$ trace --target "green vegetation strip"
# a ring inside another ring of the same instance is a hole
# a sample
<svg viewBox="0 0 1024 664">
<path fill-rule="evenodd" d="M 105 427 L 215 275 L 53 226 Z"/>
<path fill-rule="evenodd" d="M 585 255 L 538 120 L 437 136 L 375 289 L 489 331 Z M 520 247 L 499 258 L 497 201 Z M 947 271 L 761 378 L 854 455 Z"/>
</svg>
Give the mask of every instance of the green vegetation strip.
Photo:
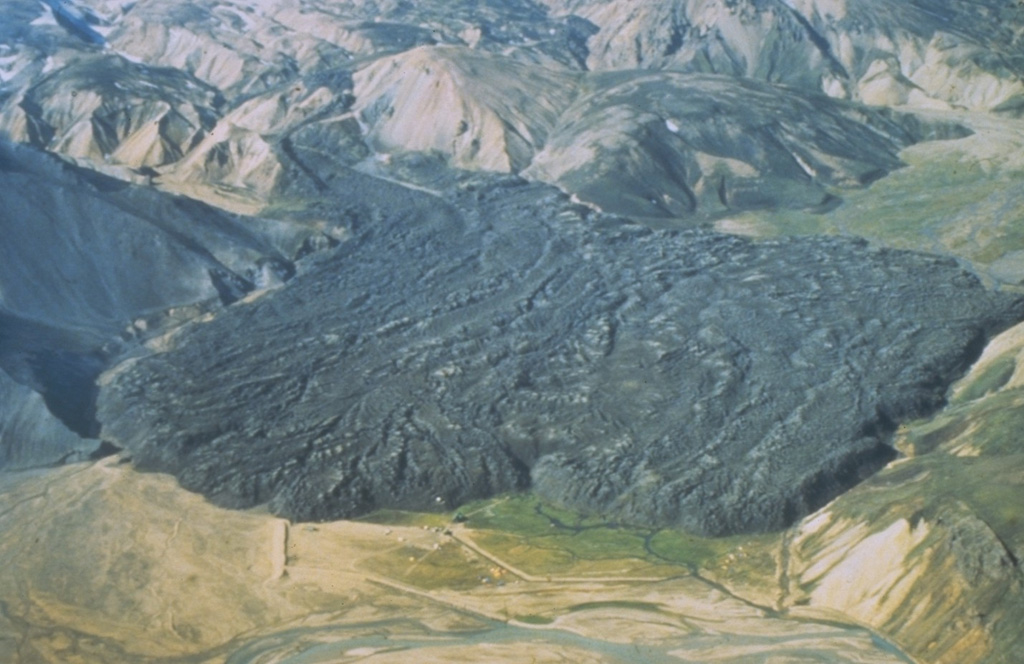
<svg viewBox="0 0 1024 664">
<path fill-rule="evenodd" d="M 1020 187 L 1024 172 L 1011 167 L 994 171 L 976 157 L 951 149 L 940 152 L 926 145 L 906 151 L 902 156 L 908 165 L 864 189 L 836 191 L 843 203 L 827 213 L 780 209 L 740 214 L 732 218 L 752 228 L 757 235 L 843 234 L 863 237 L 884 246 L 931 251 L 965 259 L 982 271 L 986 271 L 999 261 L 1024 248 L 1024 188 Z"/>
<path fill-rule="evenodd" d="M 566 574 L 575 569 L 611 573 L 617 569 L 624 573 L 623 565 L 633 572 L 671 573 L 671 567 L 680 567 L 679 573 L 696 571 L 736 548 L 775 536 L 755 537 L 748 536 L 716 539 L 698 537 L 678 530 L 644 528 L 612 522 L 550 505 L 531 494 L 519 494 L 465 505 L 459 511 L 466 519 L 466 525 L 474 531 L 474 539 L 496 555 L 532 574 Z"/>
</svg>

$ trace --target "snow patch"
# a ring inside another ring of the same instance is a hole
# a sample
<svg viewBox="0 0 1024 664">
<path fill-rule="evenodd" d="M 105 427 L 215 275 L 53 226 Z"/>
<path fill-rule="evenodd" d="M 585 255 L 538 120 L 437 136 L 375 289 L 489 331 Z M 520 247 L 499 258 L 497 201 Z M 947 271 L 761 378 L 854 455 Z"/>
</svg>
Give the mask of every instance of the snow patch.
<svg viewBox="0 0 1024 664">
<path fill-rule="evenodd" d="M 43 13 L 38 17 L 29 23 L 30 26 L 59 26 L 55 16 L 49 6 L 45 5 L 42 5 Z"/>
</svg>

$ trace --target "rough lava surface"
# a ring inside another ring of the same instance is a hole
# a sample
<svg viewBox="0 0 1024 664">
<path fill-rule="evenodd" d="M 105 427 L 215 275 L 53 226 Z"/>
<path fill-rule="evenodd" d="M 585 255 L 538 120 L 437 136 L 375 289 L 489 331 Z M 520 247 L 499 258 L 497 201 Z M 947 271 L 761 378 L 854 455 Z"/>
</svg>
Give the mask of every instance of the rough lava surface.
<svg viewBox="0 0 1024 664">
<path fill-rule="evenodd" d="M 479 178 L 440 198 L 340 170 L 331 181 L 335 192 L 371 191 L 346 240 L 334 253 L 314 260 L 285 287 L 176 333 L 167 352 L 124 363 L 102 378 L 98 414 L 105 439 L 129 449 L 138 468 L 174 473 L 184 486 L 227 506 L 245 507 L 268 502 L 273 512 L 295 519 L 334 519 L 386 508 L 441 507 L 530 485 L 551 500 L 636 522 L 678 525 L 696 532 L 717 535 L 779 528 L 823 504 L 895 456 L 886 440 L 898 423 L 940 407 L 948 384 L 976 358 L 989 335 L 1024 317 L 1024 299 L 987 291 L 950 259 L 870 247 L 857 239 L 799 238 L 758 242 L 702 231 L 657 231 L 591 212 L 550 187 L 526 183 L 512 176 Z"/>
<path fill-rule="evenodd" d="M 186 485 L 231 506 L 270 502 L 281 514 L 327 518 L 388 506 L 436 506 L 528 485 L 561 502 L 635 521 L 674 524 L 713 534 L 778 528 L 844 490 L 892 457 L 886 441 L 898 422 L 939 407 L 948 383 L 975 357 L 988 335 L 1021 318 L 1018 301 L 988 292 L 951 262 L 869 248 L 852 240 L 812 239 L 754 243 L 709 232 L 657 232 L 568 203 L 573 199 L 656 226 L 690 227 L 733 212 L 788 209 L 828 212 L 846 191 L 862 188 L 903 166 L 901 150 L 919 141 L 963 137 L 962 125 L 911 116 L 906 110 L 965 108 L 1015 115 L 1021 100 L 1020 8 L 987 1 L 923 0 L 903 9 L 833 0 L 682 0 L 638 6 L 602 1 L 379 2 L 368 0 L 46 2 L 11 0 L 0 34 L 0 136 L 74 159 L 90 170 L 61 165 L 26 148 L 0 147 L 0 225 L 8 233 L 0 255 L 0 363 L 13 391 L 36 404 L 2 418 L 50 431 L 54 416 L 75 435 L 35 458 L 45 464 L 101 436 L 131 449 L 140 467 L 172 470 Z M 238 217 L 151 189 L 160 188 L 268 218 Z M 217 320 L 193 324 L 147 349 L 141 343 L 211 310 Z M 299 264 L 298 257 L 347 239 L 334 255 Z M 281 285 L 297 269 L 296 284 L 258 299 L 247 293 Z M 519 173 L 536 183 L 491 174 L 476 180 L 470 171 Z M 92 378 L 129 357 L 98 387 Z"/>
</svg>

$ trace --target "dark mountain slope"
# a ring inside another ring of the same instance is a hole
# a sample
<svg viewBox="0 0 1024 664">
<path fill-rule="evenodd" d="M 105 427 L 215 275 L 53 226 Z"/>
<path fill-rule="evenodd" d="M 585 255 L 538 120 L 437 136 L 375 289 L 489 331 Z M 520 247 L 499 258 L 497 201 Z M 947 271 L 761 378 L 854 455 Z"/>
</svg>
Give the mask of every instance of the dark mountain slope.
<svg viewBox="0 0 1024 664">
<path fill-rule="evenodd" d="M 632 216 L 689 219 L 727 211 L 772 208 L 819 208 L 839 204 L 838 191 L 863 187 L 902 166 L 898 151 L 919 141 L 966 136 L 971 132 L 951 122 L 924 121 L 916 117 L 760 83 L 721 76 L 664 72 L 640 73 L 630 71 L 591 75 L 580 98 L 563 112 L 543 151 L 535 158 L 526 175 L 553 184 L 608 212 Z"/>
<path fill-rule="evenodd" d="M 238 299 L 251 290 L 277 284 L 295 272 L 292 260 L 307 239 L 319 234 L 311 229 L 263 220 L 236 217 L 192 201 L 119 181 L 27 148 L 0 142 L 0 349 L 0 370 L 43 395 L 50 410 L 79 434 L 95 436 L 93 380 L 112 358 L 129 348 L 152 325 L 172 321 L 181 315 L 170 311 L 175 307 L 198 310 Z M 30 464 L 28 451 L 38 444 L 40 464 L 57 460 L 46 450 L 68 439 L 65 431 L 47 440 L 49 423 L 25 424 L 38 406 L 26 401 L 28 410 L 18 411 L 8 404 L 0 420 L 10 442 L 16 429 L 29 438 L 9 443 L 19 448 L 19 463 Z M 0 456 L 12 454 L 6 442 Z"/>
</svg>

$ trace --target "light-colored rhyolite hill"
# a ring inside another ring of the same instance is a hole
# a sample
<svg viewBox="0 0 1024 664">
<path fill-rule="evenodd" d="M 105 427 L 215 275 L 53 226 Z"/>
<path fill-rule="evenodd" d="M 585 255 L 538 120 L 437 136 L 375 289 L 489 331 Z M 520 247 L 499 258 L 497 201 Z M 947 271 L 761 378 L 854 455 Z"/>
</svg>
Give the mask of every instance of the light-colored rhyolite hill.
<svg viewBox="0 0 1024 664">
<path fill-rule="evenodd" d="M 1021 80 L 1024 7 L 1014 2 L 942 0 L 910 3 L 836 0 L 670 0 L 666 2 L 637 4 L 608 0 L 542 0 L 558 15 L 574 14 L 591 21 L 598 31 L 589 41 L 588 65 L 593 69 L 684 69 L 748 77 L 823 91 L 831 96 L 855 99 L 871 104 L 1019 111 L 1024 91 Z"/>
</svg>

